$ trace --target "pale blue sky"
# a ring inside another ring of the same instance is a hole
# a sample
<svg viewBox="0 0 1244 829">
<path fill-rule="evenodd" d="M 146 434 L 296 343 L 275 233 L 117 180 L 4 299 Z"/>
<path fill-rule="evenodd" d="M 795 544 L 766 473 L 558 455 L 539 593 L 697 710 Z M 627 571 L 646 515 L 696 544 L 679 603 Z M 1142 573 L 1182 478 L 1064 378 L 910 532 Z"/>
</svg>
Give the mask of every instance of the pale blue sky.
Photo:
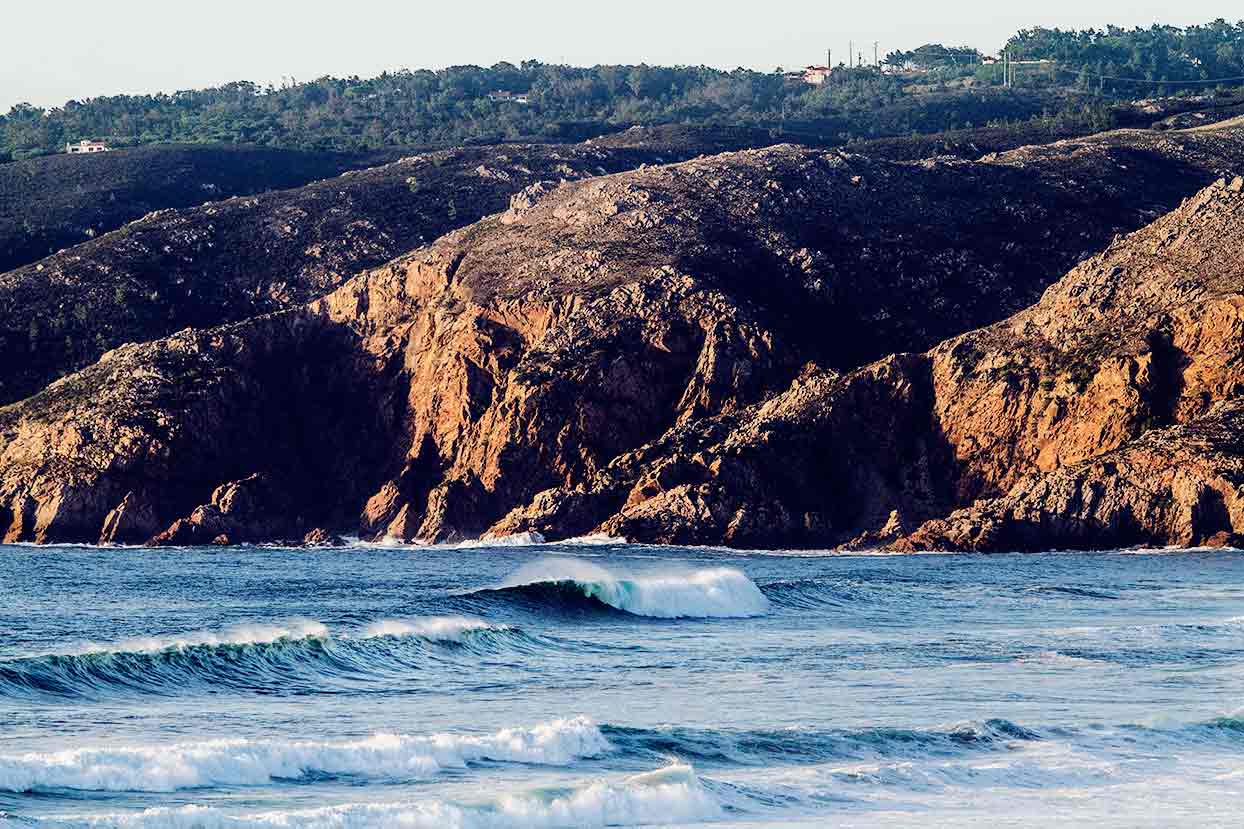
<svg viewBox="0 0 1244 829">
<path fill-rule="evenodd" d="M 725 68 L 744 66 L 766 70 L 821 61 L 828 46 L 844 57 L 850 38 L 871 54 L 871 41 L 880 40 L 882 52 L 932 41 L 971 45 L 992 53 L 1016 29 L 1034 25 L 1077 27 L 1163 23 L 1178 25 L 1244 17 L 1239 0 L 1041 0 L 1037 3 L 967 0 L 875 0 L 845 3 L 807 0 L 612 0 L 511 0 L 507 2 L 354 0 L 22 0 L 5 3 L 0 15 L 6 35 L 0 54 L 0 112 L 21 101 L 49 106 L 95 95 L 171 91 L 243 79 L 264 83 L 292 76 L 303 81 L 327 74 L 371 76 L 383 70 L 535 59 L 584 65 L 608 63 L 703 64 Z"/>
</svg>

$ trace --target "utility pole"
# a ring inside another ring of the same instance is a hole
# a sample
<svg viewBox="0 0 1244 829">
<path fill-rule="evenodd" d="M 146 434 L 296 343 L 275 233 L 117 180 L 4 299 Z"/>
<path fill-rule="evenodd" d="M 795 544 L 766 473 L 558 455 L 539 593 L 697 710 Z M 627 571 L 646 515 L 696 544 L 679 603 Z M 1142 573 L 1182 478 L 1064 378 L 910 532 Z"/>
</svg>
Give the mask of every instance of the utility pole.
<svg viewBox="0 0 1244 829">
<path fill-rule="evenodd" d="M 874 65 L 880 74 L 879 51 L 879 42 L 874 40 Z"/>
<path fill-rule="evenodd" d="M 855 54 L 853 40 L 849 40 L 849 47 L 848 58 L 849 56 L 848 68 L 853 68 L 854 54 Z"/>
</svg>

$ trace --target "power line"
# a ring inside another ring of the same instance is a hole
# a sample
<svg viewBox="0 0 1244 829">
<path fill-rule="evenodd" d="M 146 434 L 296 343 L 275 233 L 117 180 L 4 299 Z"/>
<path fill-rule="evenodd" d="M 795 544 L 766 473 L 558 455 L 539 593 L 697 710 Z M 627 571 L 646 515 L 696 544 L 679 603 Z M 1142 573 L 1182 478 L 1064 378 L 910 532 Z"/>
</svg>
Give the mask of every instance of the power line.
<svg viewBox="0 0 1244 829">
<path fill-rule="evenodd" d="M 1244 76 L 1228 77 L 1199 80 L 1153 80 L 1104 75 L 1087 71 L 1083 69 L 1069 68 L 1061 68 L 1055 63 L 1051 63 L 1055 70 L 1071 74 L 1082 75 L 1096 79 L 1128 82 L 1135 83 L 1145 83 L 1157 85 L 1184 84 L 1213 84 L 1236 81 L 1244 82 Z"/>
</svg>

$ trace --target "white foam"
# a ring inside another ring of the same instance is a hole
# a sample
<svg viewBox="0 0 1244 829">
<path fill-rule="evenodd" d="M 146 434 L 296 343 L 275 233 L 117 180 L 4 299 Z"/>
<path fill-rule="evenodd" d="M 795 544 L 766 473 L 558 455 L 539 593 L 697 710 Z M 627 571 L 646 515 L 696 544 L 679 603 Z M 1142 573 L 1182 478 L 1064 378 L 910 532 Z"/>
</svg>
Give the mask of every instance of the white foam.
<svg viewBox="0 0 1244 829">
<path fill-rule="evenodd" d="M 576 546 L 595 546 L 618 545 L 628 545 L 629 541 L 624 537 L 616 537 L 601 533 L 574 537 L 556 542 L 555 543 L 559 545 Z"/>
<path fill-rule="evenodd" d="M 455 617 L 427 617 L 408 620 L 381 620 L 371 624 L 362 633 L 362 638 L 397 637 L 417 637 L 434 641 L 455 642 L 464 641 L 469 634 L 484 631 L 506 631 L 513 630 L 512 626 L 492 624 L 475 618 L 453 616 Z"/>
<path fill-rule="evenodd" d="M 424 779 L 447 769 L 464 767 L 470 762 L 486 760 L 546 765 L 565 765 L 579 758 L 600 756 L 612 747 L 592 721 L 581 717 L 559 720 L 526 729 L 508 729 L 486 736 L 454 735 L 414 736 L 381 733 L 363 740 L 342 742 L 266 740 L 219 740 L 169 745 L 82 749 L 58 752 L 0 756 L 0 791 L 23 792 L 41 789 L 68 789 L 90 791 L 141 791 L 160 792 L 219 785 L 265 785 L 278 778 L 299 778 L 311 772 L 402 779 Z"/>
<path fill-rule="evenodd" d="M 468 540 L 442 545 L 435 545 L 453 549 L 470 549 L 500 547 L 525 547 L 542 545 L 546 543 L 545 537 L 537 532 L 525 532 L 510 535 Z"/>
<path fill-rule="evenodd" d="M 156 637 L 135 637 L 112 643 L 88 642 L 64 652 L 44 656 L 80 656 L 92 654 L 156 653 L 193 647 L 264 644 L 311 639 L 326 640 L 336 637 L 342 639 L 364 639 L 384 637 L 417 637 L 433 641 L 461 642 L 471 633 L 487 630 L 512 632 L 513 626 L 493 624 L 479 619 L 459 616 L 430 616 L 403 620 L 379 620 L 356 632 L 332 633 L 326 625 L 315 620 L 296 619 L 283 624 L 244 624 L 217 631 L 198 631 L 174 636 Z"/>
<path fill-rule="evenodd" d="M 509 795 L 484 804 L 471 806 L 436 800 L 387 803 L 362 803 L 295 811 L 274 811 L 235 816 L 207 807 L 195 806 L 148 810 L 135 814 L 65 817 L 65 824 L 105 828 L 145 829 L 151 827 L 210 829 L 244 829 L 346 827 L 353 829 L 400 826 L 409 829 L 568 829 L 578 827 L 635 826 L 709 821 L 723 817 L 723 809 L 715 797 L 702 786 L 689 766 L 676 766 L 616 782 L 598 781 L 561 796 Z"/>
<path fill-rule="evenodd" d="M 594 564 L 577 559 L 545 559 L 525 566 L 503 583 L 502 588 L 554 582 L 574 582 L 589 596 L 618 609 L 638 615 L 662 618 L 736 618 L 760 616 L 769 612 L 769 602 L 756 585 L 738 569 L 719 568 L 621 576 Z"/>
<path fill-rule="evenodd" d="M 281 624 L 244 624 L 217 631 L 198 631 L 170 637 L 136 637 L 109 644 L 87 642 L 72 651 L 70 655 L 111 652 L 120 653 L 152 653 L 166 650 L 200 646 L 240 645 L 271 643 L 283 640 L 296 640 L 312 638 L 325 639 L 329 637 L 328 628 L 320 622 L 307 619 L 293 619 Z"/>
</svg>

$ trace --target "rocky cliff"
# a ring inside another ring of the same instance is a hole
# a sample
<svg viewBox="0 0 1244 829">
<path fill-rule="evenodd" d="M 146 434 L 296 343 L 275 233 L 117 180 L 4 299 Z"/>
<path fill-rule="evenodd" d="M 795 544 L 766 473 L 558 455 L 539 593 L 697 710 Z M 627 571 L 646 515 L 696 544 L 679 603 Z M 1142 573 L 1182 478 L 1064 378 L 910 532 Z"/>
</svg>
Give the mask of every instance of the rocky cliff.
<svg viewBox="0 0 1244 829">
<path fill-rule="evenodd" d="M 1237 178 L 1205 190 L 1175 212 L 1083 264 L 1049 290 L 1038 305 L 1003 324 L 947 342 L 931 353 L 933 378 L 940 394 L 935 416 L 956 455 L 956 502 L 973 506 L 920 526 L 902 546 L 984 549 L 1099 546 L 1106 544 L 1239 544 L 1244 527 L 1244 420 L 1240 419 L 1244 385 L 1244 180 Z"/>
<path fill-rule="evenodd" d="M 709 419 L 617 460 L 587 487 L 547 492 L 494 527 L 495 532 L 538 531 L 553 535 L 591 531 L 676 543 L 708 543 L 998 550 L 1166 545 L 1239 544 L 1244 538 L 1244 360 L 1244 179 L 1211 186 L 1163 219 L 1093 257 L 1050 288 L 1035 306 L 995 325 L 954 338 L 923 354 L 893 356 L 849 374 L 813 371 L 741 417 Z M 592 506 L 576 514 L 566 505 Z"/>
<path fill-rule="evenodd" d="M 637 540 L 768 546 L 815 545 L 1006 546 L 1024 531 L 995 529 L 1039 515 L 1041 492 L 1067 492 L 1076 485 L 1039 477 L 1072 474 L 1108 451 L 1134 452 L 1114 469 L 1139 469 L 1163 447 L 1222 491 L 1231 467 L 1195 450 L 1193 432 L 1230 456 L 1207 417 L 1228 426 L 1237 381 L 1226 355 L 1238 352 L 1239 224 L 1241 196 L 1224 183 L 1126 241 L 1110 240 L 1244 157 L 1244 135 L 1229 131 L 1188 134 L 1122 134 L 1005 154 L 985 160 L 899 164 L 791 147 L 732 154 L 560 185 L 537 182 L 513 196 L 508 209 L 350 281 L 317 302 L 230 325 L 115 349 L 94 365 L 0 412 L 0 528 L 8 539 L 194 542 L 300 536 L 321 525 L 414 541 L 536 530 L 554 538 L 601 530 Z M 1193 542 L 1238 531 L 1231 500 L 1202 493 Z M 1019 311 L 1083 254 L 1106 246 L 1026 312 L 916 354 L 940 340 Z M 1151 521 L 1124 538 L 1161 542 L 1166 531 Z M 1137 507 L 1139 495 L 1119 495 L 1113 501 Z"/>
</svg>

